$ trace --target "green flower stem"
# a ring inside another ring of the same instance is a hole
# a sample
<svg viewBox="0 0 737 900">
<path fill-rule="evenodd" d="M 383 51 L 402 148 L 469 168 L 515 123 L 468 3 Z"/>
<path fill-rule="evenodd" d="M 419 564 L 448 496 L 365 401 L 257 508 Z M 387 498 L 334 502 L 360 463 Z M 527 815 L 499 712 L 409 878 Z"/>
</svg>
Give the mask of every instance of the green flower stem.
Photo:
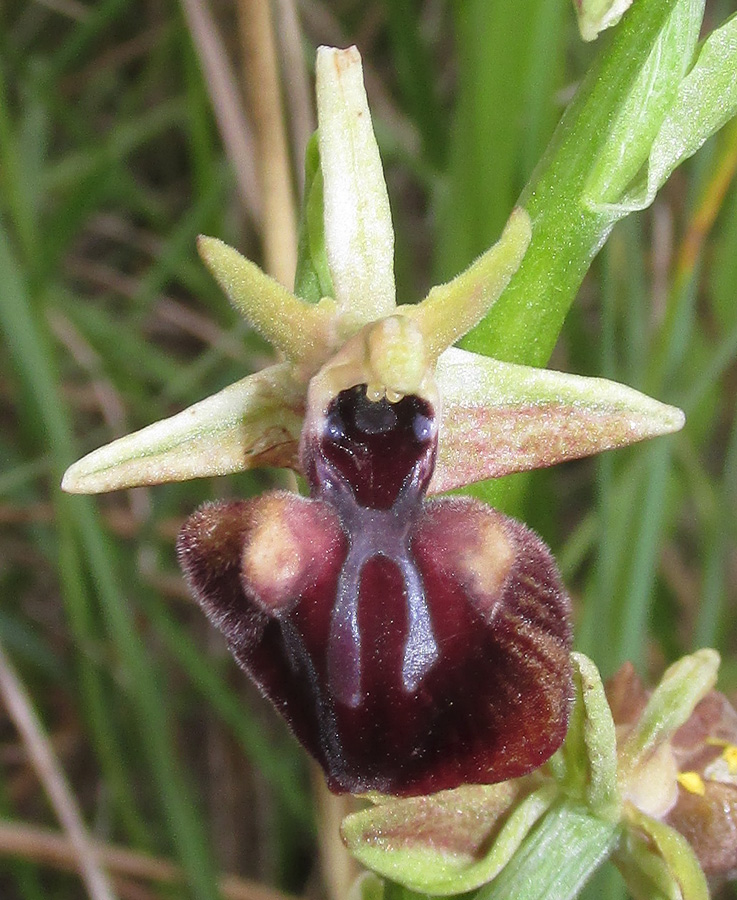
<svg viewBox="0 0 737 900">
<path fill-rule="evenodd" d="M 535 174 L 518 201 L 528 211 L 533 223 L 532 241 L 525 258 L 506 291 L 484 319 L 463 341 L 463 347 L 508 361 L 540 366 L 547 362 L 586 271 L 617 219 L 614 213 L 593 211 L 584 201 L 584 191 L 611 136 L 611 123 L 625 106 L 656 41 L 678 4 L 671 0 L 637 0 L 613 35 L 612 42 L 596 61 L 560 123 Z M 644 135 L 636 148 L 630 148 L 628 159 L 647 160 L 652 137 Z"/>
</svg>

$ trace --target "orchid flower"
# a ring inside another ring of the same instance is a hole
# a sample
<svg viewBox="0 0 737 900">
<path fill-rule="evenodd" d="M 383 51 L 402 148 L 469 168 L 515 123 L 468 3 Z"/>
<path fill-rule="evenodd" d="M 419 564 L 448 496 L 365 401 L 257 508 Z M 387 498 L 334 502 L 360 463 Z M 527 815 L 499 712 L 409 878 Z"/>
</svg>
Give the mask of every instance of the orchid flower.
<svg viewBox="0 0 737 900">
<path fill-rule="evenodd" d="M 565 741 L 545 766 L 522 778 L 491 785 L 468 785 L 422 797 L 400 798 L 373 797 L 374 804 L 344 818 L 340 832 L 350 852 L 367 868 L 424 896 L 460 895 L 482 887 L 486 900 L 541 897 L 562 899 L 576 897 L 585 881 L 609 857 L 624 877 L 629 893 L 636 900 L 668 897 L 674 900 L 708 900 L 709 892 L 737 874 L 737 714 L 725 696 L 714 690 L 720 659 L 714 650 L 704 648 L 671 664 L 653 691 L 647 691 L 629 662 L 604 686 L 595 664 L 583 654 L 572 653 L 574 704 Z"/>
<path fill-rule="evenodd" d="M 219 239 L 200 238 L 199 252 L 230 300 L 285 359 L 174 416 L 95 451 L 69 468 L 62 485 L 69 492 L 95 492 L 234 472 L 265 465 L 290 467 L 307 479 L 310 497 L 277 490 L 248 501 L 207 504 L 188 519 L 179 535 L 178 554 L 193 593 L 230 645 L 233 654 L 324 769 L 332 790 L 414 796 L 469 783 L 491 783 L 523 775 L 544 763 L 564 741 L 572 697 L 570 604 L 550 552 L 526 526 L 471 498 L 425 498 L 472 482 L 572 459 L 681 428 L 683 413 L 615 383 L 499 362 L 452 346 L 483 318 L 509 282 L 525 254 L 534 226 L 524 209 L 514 209 L 498 243 L 451 282 L 433 288 L 417 305 L 396 305 L 391 214 L 356 50 L 319 49 L 317 59 L 318 163 L 307 186 L 297 297 Z"/>
</svg>

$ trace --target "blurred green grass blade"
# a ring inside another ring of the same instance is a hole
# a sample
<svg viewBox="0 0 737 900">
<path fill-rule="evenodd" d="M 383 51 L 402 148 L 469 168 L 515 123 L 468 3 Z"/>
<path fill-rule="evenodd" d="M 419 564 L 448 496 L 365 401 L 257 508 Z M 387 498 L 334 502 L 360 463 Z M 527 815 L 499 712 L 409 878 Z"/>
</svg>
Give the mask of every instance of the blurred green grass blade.
<svg viewBox="0 0 737 900">
<path fill-rule="evenodd" d="M 149 849 L 153 847 L 151 830 L 136 806 L 130 764 L 121 751 L 120 729 L 114 719 L 115 705 L 103 671 L 103 661 L 96 649 L 100 643 L 92 613 L 93 599 L 90 594 L 84 572 L 84 563 L 68 515 L 59 515 L 58 520 L 58 564 L 61 591 L 70 627 L 77 649 L 78 683 L 88 725 L 94 740 L 94 746 L 115 812 L 129 840 L 136 846 Z"/>
<path fill-rule="evenodd" d="M 48 166 L 42 183 L 44 192 L 51 193 L 76 189 L 80 180 L 100 169 L 107 170 L 110 164 L 123 159 L 136 149 L 169 128 L 182 126 L 187 118 L 186 100 L 182 97 L 176 97 L 162 102 L 145 112 L 112 128 L 100 146 L 99 138 L 95 144 L 80 150 L 72 151 L 59 161 Z"/>
<path fill-rule="evenodd" d="M 200 198 L 186 209 L 167 236 L 159 254 L 144 276 L 139 281 L 139 285 L 132 299 L 133 303 L 146 310 L 165 286 L 181 260 L 192 256 L 198 234 L 202 233 L 206 224 L 223 204 L 225 192 L 229 179 L 225 168 L 221 167 L 217 174 Z"/>
<path fill-rule="evenodd" d="M 188 30 L 181 22 L 182 27 L 177 29 L 177 52 L 182 55 L 184 77 L 187 96 L 187 125 L 188 147 L 192 164 L 192 180 L 196 198 L 208 193 L 209 186 L 217 176 L 216 131 L 214 125 L 211 103 L 203 81 L 200 68 Z M 206 223 L 204 229 L 205 233 L 215 233 L 217 226 L 215 216 L 212 221 Z"/>
<path fill-rule="evenodd" d="M 598 538 L 599 525 L 597 517 L 590 511 L 580 520 L 557 555 L 557 562 L 565 583 L 570 583 L 578 578 L 580 570 L 584 565 Z M 580 636 L 580 627 L 577 632 Z"/>
<path fill-rule="evenodd" d="M 71 431 L 62 406 L 56 399 L 56 380 L 51 367 L 51 352 L 47 340 L 43 340 L 34 321 L 30 298 L 26 291 L 21 269 L 15 258 L 7 233 L 0 218 L 0 283 L 3 289 L 3 296 L 0 305 L 0 327 L 4 332 L 11 356 L 26 392 L 26 399 L 36 407 L 36 417 L 28 416 L 29 410 L 25 410 L 27 417 L 35 422 L 40 444 L 51 448 L 56 469 L 61 472 L 74 455 Z"/>
<path fill-rule="evenodd" d="M 49 465 L 48 457 L 43 457 L 26 462 L 10 466 L 0 473 L 0 497 L 10 495 L 20 488 L 34 481 L 47 473 Z M 3 458 L 8 461 L 9 455 L 3 452 Z"/>
<path fill-rule="evenodd" d="M 627 658 L 639 662 L 651 630 L 650 612 L 659 560 L 659 549 L 666 522 L 665 498 L 668 485 L 669 455 L 657 443 L 653 447 L 639 448 L 636 453 L 604 456 L 597 460 L 596 494 L 598 529 L 598 545 L 593 577 L 587 583 L 583 618 L 576 643 L 595 658 L 605 675 L 609 675 Z M 646 315 L 650 301 L 644 274 L 642 229 L 637 221 L 629 220 L 619 224 L 602 257 L 602 332 L 600 356 L 603 375 L 616 378 L 619 374 L 618 351 L 635 384 L 642 383 L 646 376 L 649 330 Z"/>
<path fill-rule="evenodd" d="M 668 438 L 660 440 L 646 450 L 648 460 L 644 492 L 639 501 L 639 512 L 634 527 L 633 554 L 628 578 L 618 604 L 619 620 L 614 646 L 604 669 L 609 675 L 628 659 L 642 671 L 649 632 L 650 612 L 666 516 L 666 496 L 672 443 Z"/>
<path fill-rule="evenodd" d="M 710 304 L 721 330 L 727 329 L 737 321 L 737 305 L 734 301 L 737 291 L 737 254 L 733 251 L 737 244 L 737 185 L 733 185 L 725 201 L 723 214 L 719 221 L 720 228 L 714 233 L 714 249 L 713 260 L 708 287 Z"/>
<path fill-rule="evenodd" d="M 606 513 L 600 524 L 598 556 L 593 576 L 587 585 L 583 610 L 576 637 L 576 646 L 595 660 L 605 678 L 610 676 L 626 659 L 641 667 L 651 628 L 651 609 L 664 531 L 668 521 L 667 506 L 672 447 L 671 438 L 664 438 L 645 449 L 640 449 L 612 480 L 601 485 L 599 489 L 608 491 L 604 501 Z M 607 467 L 602 459 L 600 467 Z"/>
<path fill-rule="evenodd" d="M 126 672 L 132 702 L 136 710 L 143 751 L 151 770 L 168 827 L 170 837 L 187 877 L 192 896 L 201 900 L 217 900 L 219 893 L 215 884 L 214 868 L 201 820 L 180 766 L 160 678 L 153 665 L 146 660 L 145 647 L 136 633 L 128 603 L 116 579 L 116 567 L 110 556 L 94 505 L 85 498 L 72 498 L 84 501 L 74 507 L 75 519 L 87 563 L 99 593 L 111 638 L 117 647 Z"/>
<path fill-rule="evenodd" d="M 48 900 L 48 893 L 42 886 L 40 875 L 37 867 L 33 862 L 20 858 L 12 858 L 7 861 L 7 872 L 6 877 L 13 880 L 18 892 L 17 896 L 23 900 Z M 7 822 L 12 822 L 13 812 L 4 781 L 0 778 L 0 818 Z"/>
<path fill-rule="evenodd" d="M 568 20 L 569 8 L 558 0 L 540 0 L 531 12 L 529 27 L 530 37 L 527 60 L 522 77 L 522 106 L 523 112 L 520 155 L 522 171 L 525 177 L 531 174 L 554 130 L 559 114 L 559 107 L 556 101 L 556 94 L 563 84 L 564 56 L 566 46 L 564 26 Z"/>
<path fill-rule="evenodd" d="M 708 359 L 690 381 L 690 385 L 686 390 L 680 403 L 687 414 L 696 410 L 708 392 L 724 375 L 737 357 L 737 319 L 730 328 L 710 350 Z"/>
<path fill-rule="evenodd" d="M 161 691 L 157 686 L 155 675 L 133 626 L 131 612 L 115 573 L 116 566 L 104 538 L 104 531 L 93 505 L 85 498 L 58 498 L 59 527 L 72 529 L 95 584 L 112 638 L 125 668 L 142 735 L 142 746 L 152 773 L 172 841 L 188 877 L 192 895 L 200 900 L 214 900 L 218 897 L 213 866 L 202 829 L 179 766 Z M 71 429 L 58 395 L 48 345 L 39 321 L 32 318 L 30 303 L 5 233 L 0 230 L 0 278 L 4 286 L 4 302 L 0 306 L 0 324 L 13 351 L 15 364 L 39 411 L 38 428 L 54 448 L 55 468 L 59 474 L 74 455 Z M 75 619 L 87 615 L 89 611 L 77 609 Z"/>
<path fill-rule="evenodd" d="M 694 648 L 705 646 L 728 650 L 726 638 L 732 629 L 724 627 L 723 619 L 726 613 L 725 602 L 730 585 L 727 578 L 730 550 L 730 532 L 729 523 L 737 506 L 737 421 L 733 423 L 727 446 L 717 509 L 711 528 L 705 528 L 703 538 L 704 558 L 701 603 L 693 641 Z"/>
<path fill-rule="evenodd" d="M 74 455 L 71 431 L 57 396 L 55 377 L 52 373 L 48 343 L 34 326 L 29 299 L 25 291 L 20 271 L 15 261 L 6 235 L 0 224 L 0 280 L 3 285 L 3 300 L 0 304 L 0 329 L 4 332 L 22 381 L 26 387 L 26 396 L 33 407 L 25 410 L 26 419 L 33 422 L 41 445 L 50 447 L 53 461 L 52 470 L 58 478 Z M 130 805 L 131 790 L 111 748 L 111 729 L 108 700 L 104 698 L 100 677 L 82 654 L 80 658 L 80 680 L 88 719 L 103 766 L 118 800 L 122 802 L 121 813 L 124 821 L 136 833 L 141 833 L 137 816 Z M 70 626 L 81 651 L 92 639 L 93 632 L 89 603 L 75 565 L 69 566 L 69 553 L 76 557 L 72 523 L 66 512 L 62 498 L 56 496 L 56 502 L 61 584 Z"/>
<path fill-rule="evenodd" d="M 106 371 L 116 374 L 116 382 L 120 384 L 141 385 L 147 383 L 163 387 L 179 374 L 181 366 L 144 339 L 129 319 L 121 319 L 99 303 L 84 303 L 66 292 L 60 292 L 57 297 L 64 309 L 65 313 L 100 356 Z M 130 370 L 129 363 L 132 358 L 136 360 L 136 367 Z"/>
<path fill-rule="evenodd" d="M 42 276 L 54 278 L 58 268 L 69 248 L 94 211 L 126 194 L 127 181 L 120 165 L 117 161 L 105 161 L 105 164 L 95 165 L 64 191 L 55 192 L 54 227 L 45 230 L 42 253 L 35 262 L 36 266 L 42 270 Z M 51 198 L 51 192 L 47 199 Z"/>
<path fill-rule="evenodd" d="M 15 228 L 24 258 L 31 259 L 37 244 L 37 236 L 31 208 L 28 204 L 24 188 L 28 186 L 21 163 L 21 148 L 16 126 L 11 118 L 3 67 L 0 67 L 0 200 L 6 208 Z"/>
<path fill-rule="evenodd" d="M 597 557 L 591 577 L 587 580 L 582 611 L 576 632 L 576 648 L 594 659 L 605 677 L 611 674 L 617 633 L 619 629 L 624 583 L 632 559 L 634 535 L 632 524 L 639 508 L 647 471 L 646 458 L 639 450 L 627 454 L 629 462 L 613 475 L 611 483 L 597 483 L 597 492 L 606 490 L 604 512 L 597 507 Z M 610 477 L 604 455 L 597 463 L 597 476 Z"/>
<path fill-rule="evenodd" d="M 553 109 L 551 95 L 556 86 L 552 80 L 540 82 L 540 34 L 536 27 L 542 10 L 549 5 L 548 0 L 532 0 L 525 7 L 525 18 L 533 27 L 519 27 L 520 8 L 517 0 L 468 0 L 455 6 L 455 25 L 459 72 L 458 96 L 452 131 L 447 182 L 443 187 L 437 214 L 439 226 L 435 281 L 445 281 L 464 268 L 496 239 L 529 172 L 521 169 L 520 158 L 530 156 L 525 150 L 528 139 L 537 140 L 546 127 L 531 118 Z M 563 45 L 554 31 L 547 36 L 545 76 L 555 72 Z"/>
<path fill-rule="evenodd" d="M 443 168 L 447 154 L 448 135 L 436 90 L 436 81 L 418 23 L 420 19 L 420 3 L 416 0 L 384 0 L 390 38 L 393 46 L 393 56 L 398 82 L 408 110 L 419 130 L 422 137 L 423 152 L 428 161 L 439 170 Z"/>
<path fill-rule="evenodd" d="M 11 656 L 16 660 L 30 663 L 46 675 L 58 679 L 62 679 L 68 675 L 57 656 L 41 638 L 32 626 L 20 616 L 15 615 L 12 611 L 6 610 L 0 607 L 0 640 Z"/>
<path fill-rule="evenodd" d="M 651 323 L 648 317 L 652 315 L 653 299 L 651 295 L 652 287 L 645 284 L 645 276 L 642 251 L 647 247 L 647 243 L 639 227 L 628 252 L 628 281 L 630 288 L 630 301 L 626 310 L 625 321 L 622 326 L 626 331 L 626 337 L 622 340 L 624 361 L 622 379 L 628 383 L 638 385 L 645 389 L 649 358 L 651 351 Z"/>
<path fill-rule="evenodd" d="M 593 646 L 594 638 L 601 639 L 603 624 L 611 618 L 611 587 L 616 581 L 618 558 L 616 545 L 613 539 L 615 529 L 614 458 L 608 452 L 596 459 L 596 496 L 597 540 L 595 565 L 592 590 L 587 591 L 582 627 L 578 631 L 577 643 L 600 664 L 599 648 Z M 615 344 L 616 340 L 616 322 L 617 298 L 615 270 L 618 246 L 615 242 L 608 245 L 602 258 L 602 313 L 600 358 L 601 362 L 601 376 L 615 380 L 617 373 Z M 607 639 L 604 632 L 604 644 Z"/>
<path fill-rule="evenodd" d="M 128 4 L 125 0 L 99 0 L 95 4 L 91 5 L 83 20 L 75 25 L 70 35 L 66 38 L 52 58 L 52 64 L 49 74 L 49 79 L 55 82 L 73 63 L 77 65 L 88 49 L 104 30 L 111 27 L 119 16 L 124 12 Z"/>
</svg>

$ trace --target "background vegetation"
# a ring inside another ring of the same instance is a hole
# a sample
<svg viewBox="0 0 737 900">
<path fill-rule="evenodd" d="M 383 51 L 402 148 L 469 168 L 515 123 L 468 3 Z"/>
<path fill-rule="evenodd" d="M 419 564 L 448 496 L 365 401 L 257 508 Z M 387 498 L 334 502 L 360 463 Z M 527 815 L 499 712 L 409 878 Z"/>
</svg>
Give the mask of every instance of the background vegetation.
<svg viewBox="0 0 737 900">
<path fill-rule="evenodd" d="M 306 758 L 236 667 L 186 592 L 172 550 L 179 523 L 200 501 L 253 494 L 284 476 L 270 472 L 137 490 L 94 499 L 62 496 L 57 487 L 64 468 L 85 451 L 182 408 L 265 364 L 268 348 L 238 320 L 196 257 L 194 239 L 200 231 L 220 237 L 260 261 L 262 220 L 255 158 L 224 148 L 212 102 L 236 123 L 239 111 L 204 64 L 203 38 L 214 34 L 241 81 L 243 52 L 235 2 L 211 2 L 218 31 L 211 33 L 195 14 L 200 3 L 165 0 L 8 0 L 0 10 L 0 542 L 0 642 L 32 699 L 91 831 L 105 845 L 144 853 L 110 867 L 117 894 L 123 898 L 216 897 L 214 873 L 237 873 L 224 896 L 263 898 L 244 878 L 287 892 L 321 895 L 312 795 Z M 619 223 L 585 281 L 555 350 L 552 367 L 615 378 L 687 409 L 687 428 L 675 437 L 537 474 L 506 494 L 505 503 L 541 532 L 554 549 L 575 601 L 578 643 L 608 675 L 626 658 L 652 679 L 675 657 L 698 646 L 714 646 L 723 654 L 722 689 L 737 690 L 737 251 L 737 129 L 732 124 L 674 176 L 649 210 Z M 364 57 L 369 97 L 385 162 L 397 233 L 397 274 L 400 299 L 419 299 L 432 283 L 452 275 L 493 242 L 598 47 L 581 44 L 569 0 L 325 0 L 279 1 L 276 6 L 294 188 L 301 178 L 301 151 L 313 114 L 304 98 L 316 45 L 357 43 Z M 0 896 L 9 900 L 83 897 L 68 843 L 50 845 L 59 827 L 25 747 L 3 706 L 0 710 Z M 709 31 L 734 10 L 727 0 L 709 0 L 705 23 Z M 189 888 L 167 886 L 176 876 L 165 860 L 185 871 Z"/>
</svg>

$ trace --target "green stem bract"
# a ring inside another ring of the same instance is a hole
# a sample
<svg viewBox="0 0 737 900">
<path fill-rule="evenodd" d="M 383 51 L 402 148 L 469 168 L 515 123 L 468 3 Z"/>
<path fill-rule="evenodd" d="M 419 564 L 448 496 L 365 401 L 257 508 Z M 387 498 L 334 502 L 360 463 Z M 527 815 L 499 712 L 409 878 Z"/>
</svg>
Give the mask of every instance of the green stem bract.
<svg viewBox="0 0 737 900">
<path fill-rule="evenodd" d="M 585 882 L 608 857 L 616 845 L 619 837 L 618 827 L 593 816 L 578 806 L 563 804 L 547 813 L 537 828 L 533 830 L 500 875 L 476 894 L 475 900 L 573 900 Z"/>
</svg>

